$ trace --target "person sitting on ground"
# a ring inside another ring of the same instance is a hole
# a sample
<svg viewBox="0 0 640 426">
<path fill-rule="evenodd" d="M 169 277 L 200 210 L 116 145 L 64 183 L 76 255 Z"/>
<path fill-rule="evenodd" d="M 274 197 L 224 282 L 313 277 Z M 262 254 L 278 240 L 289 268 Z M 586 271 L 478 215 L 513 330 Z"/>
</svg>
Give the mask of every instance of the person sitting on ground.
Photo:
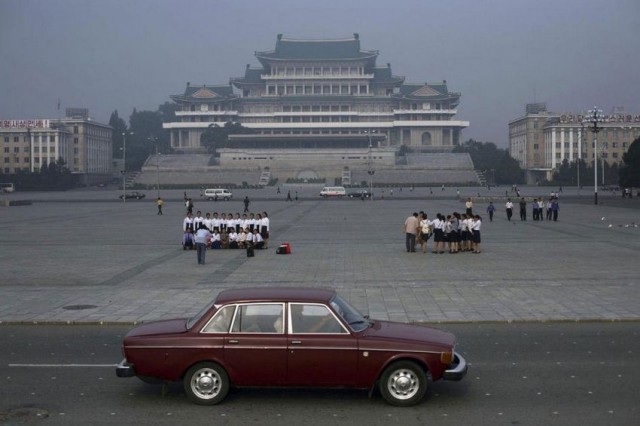
<svg viewBox="0 0 640 426">
<path fill-rule="evenodd" d="M 237 249 L 239 248 L 238 239 L 238 235 L 236 232 L 235 227 L 231 227 L 229 231 L 228 237 L 229 241 L 229 248 L 232 249 Z"/>
<path fill-rule="evenodd" d="M 246 237 L 245 244 L 246 247 L 251 247 L 253 246 L 254 236 L 249 227 L 248 226 L 245 230 Z"/>
<path fill-rule="evenodd" d="M 237 240 L 238 244 L 238 248 L 244 249 L 245 247 L 246 249 L 246 242 L 247 234 L 246 234 L 244 229 L 242 228 L 240 228 L 240 230 L 237 235 L 238 235 Z"/>
<path fill-rule="evenodd" d="M 218 229 L 216 226 L 213 231 L 211 238 L 211 249 L 220 249 L 221 247 L 221 237 Z"/>
<path fill-rule="evenodd" d="M 229 247 L 229 243 L 228 232 L 226 228 L 225 230 L 221 232 L 220 237 L 221 235 L 221 245 L 222 249 L 228 249 Z"/>
<path fill-rule="evenodd" d="M 255 249 L 262 249 L 264 246 L 264 241 L 257 228 L 254 228 L 253 239 L 253 245 Z"/>
</svg>

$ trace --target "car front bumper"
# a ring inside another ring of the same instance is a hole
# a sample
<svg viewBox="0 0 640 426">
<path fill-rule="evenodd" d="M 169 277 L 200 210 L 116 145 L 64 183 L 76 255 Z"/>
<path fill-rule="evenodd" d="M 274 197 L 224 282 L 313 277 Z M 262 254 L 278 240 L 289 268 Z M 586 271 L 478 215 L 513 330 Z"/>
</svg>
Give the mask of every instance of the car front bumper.
<svg viewBox="0 0 640 426">
<path fill-rule="evenodd" d="M 116 367 L 116 375 L 119 377 L 133 377 L 136 375 L 135 370 L 133 364 L 128 363 L 126 359 L 123 359 Z"/>
<path fill-rule="evenodd" d="M 457 381 L 461 380 L 466 374 L 468 369 L 466 360 L 458 353 L 456 351 L 454 354 L 454 359 L 452 363 L 449 367 L 449 369 L 445 370 L 442 377 L 444 380 Z"/>
</svg>

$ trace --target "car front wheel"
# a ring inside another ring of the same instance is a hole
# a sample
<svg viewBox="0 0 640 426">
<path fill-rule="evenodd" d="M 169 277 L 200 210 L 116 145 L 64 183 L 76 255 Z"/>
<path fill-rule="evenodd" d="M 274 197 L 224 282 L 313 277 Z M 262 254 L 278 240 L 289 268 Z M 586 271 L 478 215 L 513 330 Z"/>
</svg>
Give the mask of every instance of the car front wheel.
<svg viewBox="0 0 640 426">
<path fill-rule="evenodd" d="M 184 378 L 184 385 L 185 391 L 189 399 L 193 402 L 200 405 L 215 405 L 222 401 L 226 396 L 229 390 L 229 381 L 227 373 L 222 367 L 215 363 L 206 362 L 197 364 L 190 368 L 187 372 Z"/>
<path fill-rule="evenodd" d="M 423 368 L 411 361 L 399 361 L 388 366 L 382 374 L 379 384 L 379 388 L 382 395 L 385 400 L 392 405 L 399 406 L 410 406 L 419 402 L 425 395 L 427 388 L 427 376 Z"/>
</svg>

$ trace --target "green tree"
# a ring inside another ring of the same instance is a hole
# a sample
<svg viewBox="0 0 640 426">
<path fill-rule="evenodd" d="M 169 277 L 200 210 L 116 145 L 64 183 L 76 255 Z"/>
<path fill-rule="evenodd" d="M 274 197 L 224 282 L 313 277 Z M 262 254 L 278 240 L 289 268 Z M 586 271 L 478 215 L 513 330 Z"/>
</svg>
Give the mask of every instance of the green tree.
<svg viewBox="0 0 640 426">
<path fill-rule="evenodd" d="M 455 147 L 453 152 L 465 153 L 469 153 L 473 162 L 475 169 L 483 171 L 494 171 L 496 183 L 501 184 L 507 184 L 520 183 L 524 182 L 524 174 L 518 163 L 515 159 L 511 158 L 507 150 L 498 148 L 494 143 L 490 142 L 485 143 L 469 139 L 469 140 Z"/>
<path fill-rule="evenodd" d="M 112 139 L 112 150 L 114 158 L 122 158 L 122 154 L 123 138 L 122 134 L 127 131 L 127 125 L 125 121 L 119 117 L 117 109 L 111 114 L 110 119 L 108 124 L 113 128 Z"/>
<path fill-rule="evenodd" d="M 242 126 L 239 122 L 228 122 L 222 127 L 216 124 L 210 125 L 201 136 L 200 143 L 201 141 L 201 146 L 206 147 L 208 151 L 214 154 L 216 153 L 218 149 L 225 148 L 230 146 L 229 137 L 230 135 L 241 134 L 247 134 L 252 133 L 252 130 Z"/>
<path fill-rule="evenodd" d="M 640 136 L 631 144 L 627 152 L 623 154 L 623 158 L 624 166 L 621 167 L 619 171 L 619 185 L 622 187 L 640 187 Z"/>
</svg>

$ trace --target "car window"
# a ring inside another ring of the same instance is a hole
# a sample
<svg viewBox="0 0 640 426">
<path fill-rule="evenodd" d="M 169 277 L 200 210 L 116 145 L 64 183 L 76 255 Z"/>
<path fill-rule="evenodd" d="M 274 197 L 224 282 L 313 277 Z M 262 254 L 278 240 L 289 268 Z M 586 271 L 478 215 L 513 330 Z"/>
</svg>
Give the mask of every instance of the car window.
<svg viewBox="0 0 640 426">
<path fill-rule="evenodd" d="M 217 311 L 213 317 L 207 324 L 203 329 L 202 332 L 207 333 L 227 333 L 229 330 L 235 309 L 236 309 L 236 305 L 232 305 L 221 308 Z"/>
<path fill-rule="evenodd" d="M 237 333 L 278 333 L 282 334 L 284 332 L 283 323 L 283 304 L 268 304 L 262 303 L 260 304 L 248 304 L 240 305 L 236 312 L 232 327 L 232 332 Z"/>
<path fill-rule="evenodd" d="M 290 315 L 291 333 L 298 334 L 304 333 L 323 334 L 348 333 L 329 309 L 325 305 L 293 303 L 290 306 Z"/>
</svg>

